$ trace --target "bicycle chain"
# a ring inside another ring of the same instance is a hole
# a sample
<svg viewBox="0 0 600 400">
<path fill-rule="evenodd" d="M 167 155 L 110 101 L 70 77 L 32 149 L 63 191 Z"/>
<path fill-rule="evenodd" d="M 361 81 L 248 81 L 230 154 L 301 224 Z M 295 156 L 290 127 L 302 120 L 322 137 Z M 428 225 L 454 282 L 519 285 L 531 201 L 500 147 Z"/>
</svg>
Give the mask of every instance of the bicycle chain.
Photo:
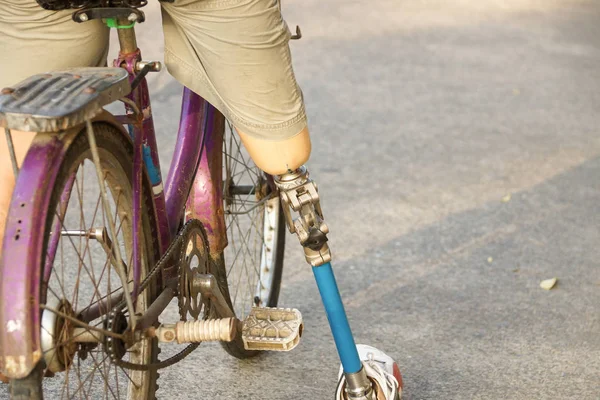
<svg viewBox="0 0 600 400">
<path fill-rule="evenodd" d="M 202 224 L 199 220 L 192 219 L 187 222 L 179 232 L 176 237 L 171 243 L 164 254 L 140 284 L 139 293 L 143 292 L 155 276 L 164 269 L 166 264 L 177 251 L 181 252 L 181 247 L 187 242 L 189 233 L 195 228 L 205 231 Z M 194 343 L 187 346 L 181 351 L 173 356 L 165 360 L 153 363 L 145 364 L 137 364 L 122 360 L 114 354 L 111 341 L 105 347 L 106 351 L 114 364 L 122 368 L 140 371 L 146 371 L 154 369 L 162 369 L 170 366 L 182 360 L 200 345 L 200 343 Z M 123 299 L 118 305 L 114 307 L 112 312 L 109 313 L 108 326 L 111 326 L 113 319 L 125 305 L 125 301 Z"/>
</svg>

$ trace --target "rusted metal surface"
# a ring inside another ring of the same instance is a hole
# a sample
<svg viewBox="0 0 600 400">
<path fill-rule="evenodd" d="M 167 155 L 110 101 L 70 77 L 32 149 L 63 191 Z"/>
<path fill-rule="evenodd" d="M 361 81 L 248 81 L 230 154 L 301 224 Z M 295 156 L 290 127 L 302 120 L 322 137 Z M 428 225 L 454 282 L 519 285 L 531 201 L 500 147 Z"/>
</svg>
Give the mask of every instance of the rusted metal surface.
<svg viewBox="0 0 600 400">
<path fill-rule="evenodd" d="M 0 93 L 0 126 L 12 129 L 35 132 L 55 132 L 68 129 L 96 116 L 102 112 L 102 106 L 108 104 L 129 93 L 130 87 L 126 72 L 119 68 L 78 68 L 31 76 L 12 88 L 4 88 Z"/>
<path fill-rule="evenodd" d="M 165 189 L 168 219 L 172 228 L 172 235 L 176 234 L 178 226 L 184 215 L 186 201 L 191 188 L 195 173 L 200 157 L 202 139 L 206 121 L 203 117 L 208 107 L 208 102 L 187 88 L 184 87 L 180 122 L 177 140 L 169 172 L 166 180 Z"/>
<path fill-rule="evenodd" d="M 7 221 L 6 231 L 0 263 L 0 296 L 3 300 L 0 304 L 0 363 L 4 374 L 11 378 L 21 378 L 27 375 L 41 357 L 39 324 L 41 315 L 40 311 L 41 275 L 49 276 L 51 264 L 45 263 L 42 270 L 44 238 L 50 199 L 61 163 L 69 147 L 77 135 L 82 131 L 80 126 L 60 133 L 41 133 L 36 136 L 24 161 L 16 183 Z M 125 131 L 108 113 L 103 113 L 95 119 L 110 123 L 126 135 Z M 60 207 L 66 206 L 68 196 L 64 190 L 60 200 Z M 54 243 L 50 240 L 48 251 Z M 66 185 L 72 185 L 68 179 Z"/>
<path fill-rule="evenodd" d="M 48 281 L 50 277 L 57 249 L 61 235 L 55 234 L 50 237 L 47 247 L 45 264 L 44 269 L 44 281 Z M 73 186 L 76 178 L 76 170 L 72 176 L 68 178 L 59 201 L 58 209 L 57 211 L 63 219 L 71 196 Z M 57 218 L 54 222 L 52 228 L 52 232 L 60 232 L 62 229 L 62 221 Z"/>
<path fill-rule="evenodd" d="M 117 29 L 118 36 L 120 47 L 120 54 L 130 54 L 135 53 L 139 51 L 136 38 L 134 29 Z M 128 25 L 131 23 L 126 18 L 120 17 L 116 19 L 120 25 Z"/>
<path fill-rule="evenodd" d="M 206 111 L 202 114 L 204 119 L 203 132 L 206 132 L 203 152 L 188 199 L 186 209 L 186 217 L 199 219 L 203 223 L 207 233 L 211 258 L 215 260 L 227 245 L 226 229 L 223 206 L 222 171 L 222 145 L 225 123 L 225 117 L 211 105 L 207 103 Z"/>
<path fill-rule="evenodd" d="M 3 300 L 0 304 L 0 356 L 3 372 L 11 378 L 22 378 L 31 371 L 41 356 L 39 323 L 40 319 L 40 283 L 45 227 L 50 198 L 60 165 L 68 147 L 77 134 L 78 128 L 61 134 L 37 134 L 23 163 L 14 191 L 7 222 L 2 261 L 0 261 L 0 296 Z"/>
<path fill-rule="evenodd" d="M 141 241 L 143 237 L 141 230 L 142 213 L 143 209 L 141 199 L 143 175 L 144 164 L 152 187 L 158 225 L 158 235 L 160 250 L 160 255 L 164 253 L 170 242 L 171 238 L 167 216 L 165 200 L 155 133 L 151 109 L 150 97 L 146 80 L 142 79 L 140 83 L 132 93 L 126 96 L 136 104 L 141 113 L 130 131 L 134 141 L 133 190 L 134 195 L 133 204 L 133 242 L 134 296 L 137 292 L 141 276 Z M 118 57 L 114 62 L 115 67 L 119 66 L 126 69 L 129 73 L 129 81 L 133 82 L 135 78 L 135 68 L 138 62 L 142 62 L 140 49 L 130 53 L 120 52 Z M 125 104 L 128 115 L 135 114 L 135 110 L 131 105 Z"/>
</svg>

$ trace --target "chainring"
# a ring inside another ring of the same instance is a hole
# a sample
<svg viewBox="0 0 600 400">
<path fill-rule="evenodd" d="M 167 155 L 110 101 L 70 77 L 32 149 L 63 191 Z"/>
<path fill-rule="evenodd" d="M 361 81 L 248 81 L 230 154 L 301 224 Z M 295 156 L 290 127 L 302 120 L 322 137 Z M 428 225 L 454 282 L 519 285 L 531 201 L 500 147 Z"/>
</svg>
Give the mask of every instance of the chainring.
<svg viewBox="0 0 600 400">
<path fill-rule="evenodd" d="M 196 294 L 194 303 L 188 299 L 194 297 L 190 285 L 184 291 L 181 286 L 181 282 L 190 282 L 192 275 L 196 270 L 200 273 L 208 273 L 208 240 L 202 223 L 198 220 L 193 219 L 188 221 L 179 232 L 159 261 L 151 270 L 140 284 L 140 292 L 146 289 L 152 280 L 157 278 L 158 274 L 172 265 L 174 257 L 178 262 L 179 276 L 178 299 L 181 320 L 186 320 L 188 314 L 194 316 L 190 311 L 199 316 L 203 306 L 202 302 L 198 298 L 199 294 Z M 104 347 L 114 364 L 126 369 L 141 371 L 166 368 L 182 360 L 198 347 L 200 343 L 192 343 L 176 354 L 165 360 L 147 364 L 138 364 L 122 360 L 118 353 L 118 347 L 110 345 Z M 114 307 L 111 316 L 118 315 L 127 306 L 124 301 Z M 198 267 L 193 267 L 193 257 L 198 257 Z M 187 250 L 191 244 L 191 251 Z M 117 349 L 117 354 L 113 353 Z"/>
<path fill-rule="evenodd" d="M 195 320 L 200 318 L 203 310 L 204 303 L 200 292 L 192 286 L 193 275 L 200 274 L 207 274 L 209 271 L 209 255 L 208 241 L 205 231 L 198 226 L 187 230 L 185 241 L 179 259 L 179 274 L 178 301 L 180 317 L 182 321 L 187 321 L 189 316 Z"/>
</svg>

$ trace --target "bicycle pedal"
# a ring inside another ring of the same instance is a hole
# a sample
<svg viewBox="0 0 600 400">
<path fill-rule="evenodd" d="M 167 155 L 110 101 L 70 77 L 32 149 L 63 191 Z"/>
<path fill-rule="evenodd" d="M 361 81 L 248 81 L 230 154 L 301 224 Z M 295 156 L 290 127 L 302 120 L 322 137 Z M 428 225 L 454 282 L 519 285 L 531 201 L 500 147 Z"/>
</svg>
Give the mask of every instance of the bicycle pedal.
<svg viewBox="0 0 600 400">
<path fill-rule="evenodd" d="M 298 346 L 303 329 L 302 315 L 297 309 L 285 308 L 270 308 L 254 307 L 243 322 L 242 337 L 244 345 L 246 350 L 288 351 Z"/>
<path fill-rule="evenodd" d="M 237 327 L 237 319 L 233 318 L 225 318 L 221 319 L 197 320 L 185 322 L 181 321 L 175 324 L 170 324 L 162 325 L 156 328 L 152 336 L 156 336 L 160 342 L 173 343 L 196 343 L 212 341 L 219 341 L 230 342 L 236 337 Z"/>
</svg>

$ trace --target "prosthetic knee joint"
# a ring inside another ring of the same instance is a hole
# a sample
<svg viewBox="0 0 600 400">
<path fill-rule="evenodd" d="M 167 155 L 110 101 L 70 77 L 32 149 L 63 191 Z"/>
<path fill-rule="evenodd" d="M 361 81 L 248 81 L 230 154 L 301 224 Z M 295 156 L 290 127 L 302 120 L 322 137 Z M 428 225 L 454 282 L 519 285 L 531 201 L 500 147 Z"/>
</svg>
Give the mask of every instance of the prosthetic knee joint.
<svg viewBox="0 0 600 400">
<path fill-rule="evenodd" d="M 287 225 L 291 233 L 296 233 L 304 249 L 306 260 L 311 266 L 316 267 L 331 261 L 331 253 L 327 244 L 329 229 L 324 221 L 317 186 L 309 177 L 306 167 L 302 166 L 295 171 L 281 175 L 275 179 L 275 183 L 279 189 Z M 294 220 L 292 216 L 292 210 L 300 215 Z"/>
</svg>

